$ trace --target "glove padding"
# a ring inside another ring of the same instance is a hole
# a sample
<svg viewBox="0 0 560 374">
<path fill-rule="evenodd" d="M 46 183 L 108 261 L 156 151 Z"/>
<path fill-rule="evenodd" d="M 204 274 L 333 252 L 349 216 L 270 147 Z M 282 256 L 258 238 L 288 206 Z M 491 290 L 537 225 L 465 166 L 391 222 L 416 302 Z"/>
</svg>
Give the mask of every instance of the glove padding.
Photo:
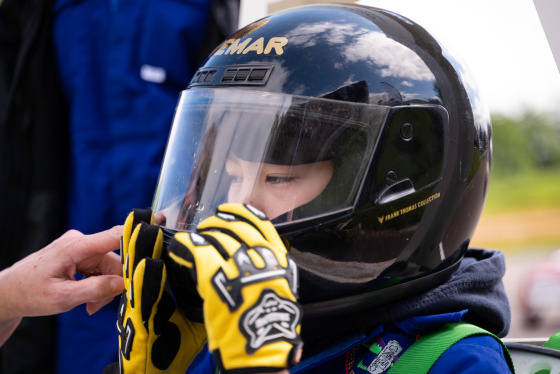
<svg viewBox="0 0 560 374">
<path fill-rule="evenodd" d="M 157 373 L 170 372 L 183 373 L 206 342 L 206 332 L 203 324 L 190 321 L 177 308 L 172 296 L 166 286 L 166 268 L 162 259 L 163 237 L 161 229 L 153 224 L 153 217 L 150 210 L 136 210 L 126 219 L 121 245 L 121 256 L 123 263 L 123 276 L 125 283 L 118 314 L 117 328 L 119 333 L 120 357 L 120 373 Z"/>
<path fill-rule="evenodd" d="M 182 266 L 185 272 L 190 273 L 204 302 L 203 309 L 209 347 L 214 356 L 221 373 L 248 373 L 276 371 L 291 367 L 299 361 L 302 345 L 300 337 L 302 309 L 297 300 L 297 269 L 294 261 L 290 258 L 282 241 L 271 222 L 260 212 L 252 207 L 239 204 L 224 204 L 219 207 L 216 214 L 200 223 L 196 233 L 177 233 L 169 247 L 169 259 Z"/>
</svg>

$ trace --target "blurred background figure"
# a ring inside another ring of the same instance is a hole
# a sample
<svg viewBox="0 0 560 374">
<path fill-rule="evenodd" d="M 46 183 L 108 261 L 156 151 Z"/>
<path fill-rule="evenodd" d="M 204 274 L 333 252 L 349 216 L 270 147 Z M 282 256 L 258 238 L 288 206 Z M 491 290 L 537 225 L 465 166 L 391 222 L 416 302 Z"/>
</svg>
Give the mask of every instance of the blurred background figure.
<svg viewBox="0 0 560 374">
<path fill-rule="evenodd" d="M 103 1 L 81 0 L 54 0 L 38 2 L 15 0 L 3 0 L 0 4 L 0 181 L 1 210 L 0 235 L 3 242 L 0 263 L 2 269 L 44 246 L 70 228 L 89 234 L 121 224 L 132 207 L 150 206 L 178 94 L 190 81 L 195 69 L 214 48 L 238 26 L 239 0 L 117 0 Z M 0 373 L 100 373 L 107 364 L 117 360 L 118 342 L 115 324 L 118 300 L 90 317 L 82 306 L 58 317 L 56 322 L 53 317 L 26 319 L 0 352 Z"/>
<path fill-rule="evenodd" d="M 526 272 L 522 278 L 519 297 L 521 314 L 521 318 L 526 328 L 539 328 L 546 321 L 553 321 L 560 324 L 560 248 L 546 256 L 529 268 L 530 271 Z"/>
</svg>

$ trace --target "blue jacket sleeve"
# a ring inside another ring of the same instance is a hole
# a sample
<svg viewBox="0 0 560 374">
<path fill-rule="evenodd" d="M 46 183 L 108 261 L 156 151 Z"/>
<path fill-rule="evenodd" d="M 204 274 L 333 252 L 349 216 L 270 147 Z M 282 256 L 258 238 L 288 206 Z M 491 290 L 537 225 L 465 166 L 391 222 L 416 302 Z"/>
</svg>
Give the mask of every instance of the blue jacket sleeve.
<svg viewBox="0 0 560 374">
<path fill-rule="evenodd" d="M 186 371 L 186 374 L 212 374 L 216 373 L 216 365 L 212 355 L 208 350 L 207 346 L 200 352 L 197 356 Z"/>
<path fill-rule="evenodd" d="M 478 374 L 482 373 L 495 374 L 507 374 L 511 373 L 506 360 L 503 349 L 500 343 L 490 336 L 473 336 L 461 340 L 447 350 L 436 362 L 428 374 Z"/>
</svg>

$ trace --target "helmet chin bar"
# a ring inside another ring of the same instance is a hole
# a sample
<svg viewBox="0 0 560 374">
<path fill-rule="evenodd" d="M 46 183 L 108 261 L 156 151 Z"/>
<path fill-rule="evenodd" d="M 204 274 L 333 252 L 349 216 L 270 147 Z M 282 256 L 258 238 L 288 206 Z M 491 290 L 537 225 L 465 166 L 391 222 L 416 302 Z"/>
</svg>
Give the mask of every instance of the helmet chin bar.
<svg viewBox="0 0 560 374">
<path fill-rule="evenodd" d="M 459 267 L 462 259 L 461 257 L 448 267 L 428 275 L 376 290 L 326 301 L 303 304 L 304 314 L 305 318 L 312 318 L 334 316 L 345 313 L 363 310 L 388 303 L 427 291 L 435 285 L 444 283 Z"/>
<path fill-rule="evenodd" d="M 325 301 L 306 303 L 302 303 L 305 319 L 324 318 L 350 312 L 354 312 L 385 304 L 417 294 L 424 292 L 432 288 L 436 285 L 444 283 L 459 268 L 463 255 L 454 261 L 451 265 L 433 273 L 409 280 L 401 283 L 371 291 Z M 201 323 L 204 322 L 202 305 L 201 300 L 187 300 L 185 301 L 177 300 L 179 306 L 190 320 Z M 171 241 L 175 233 L 179 231 L 162 227 L 164 238 L 164 260 L 167 255 L 167 247 Z M 194 284 L 188 286 L 195 287 Z"/>
</svg>

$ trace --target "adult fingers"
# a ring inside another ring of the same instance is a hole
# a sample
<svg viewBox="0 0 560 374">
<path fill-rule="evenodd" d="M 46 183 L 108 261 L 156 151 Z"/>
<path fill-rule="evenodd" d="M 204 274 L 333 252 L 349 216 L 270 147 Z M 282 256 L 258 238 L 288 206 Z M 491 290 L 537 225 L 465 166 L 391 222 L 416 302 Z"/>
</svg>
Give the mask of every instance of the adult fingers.
<svg viewBox="0 0 560 374">
<path fill-rule="evenodd" d="M 88 302 L 86 305 L 86 310 L 89 315 L 91 315 L 95 313 L 109 303 L 114 299 L 114 295 L 110 297 L 97 302 Z"/>
<path fill-rule="evenodd" d="M 99 303 L 118 295 L 124 290 L 124 282 L 122 277 L 114 275 L 101 275 L 99 276 L 91 277 L 78 281 L 69 281 L 71 298 L 68 301 L 70 309 L 78 305 L 85 303 Z"/>
<path fill-rule="evenodd" d="M 104 254 L 115 250 L 120 247 L 120 240 L 123 230 L 123 226 L 116 226 L 112 228 L 95 234 L 85 235 L 74 243 L 73 242 L 72 254 L 76 262 L 79 262 L 92 256 Z"/>
<path fill-rule="evenodd" d="M 120 256 L 115 253 L 111 252 L 104 255 L 97 266 L 100 273 L 104 275 L 122 275 L 122 270 L 123 270 L 121 261 Z"/>
</svg>

